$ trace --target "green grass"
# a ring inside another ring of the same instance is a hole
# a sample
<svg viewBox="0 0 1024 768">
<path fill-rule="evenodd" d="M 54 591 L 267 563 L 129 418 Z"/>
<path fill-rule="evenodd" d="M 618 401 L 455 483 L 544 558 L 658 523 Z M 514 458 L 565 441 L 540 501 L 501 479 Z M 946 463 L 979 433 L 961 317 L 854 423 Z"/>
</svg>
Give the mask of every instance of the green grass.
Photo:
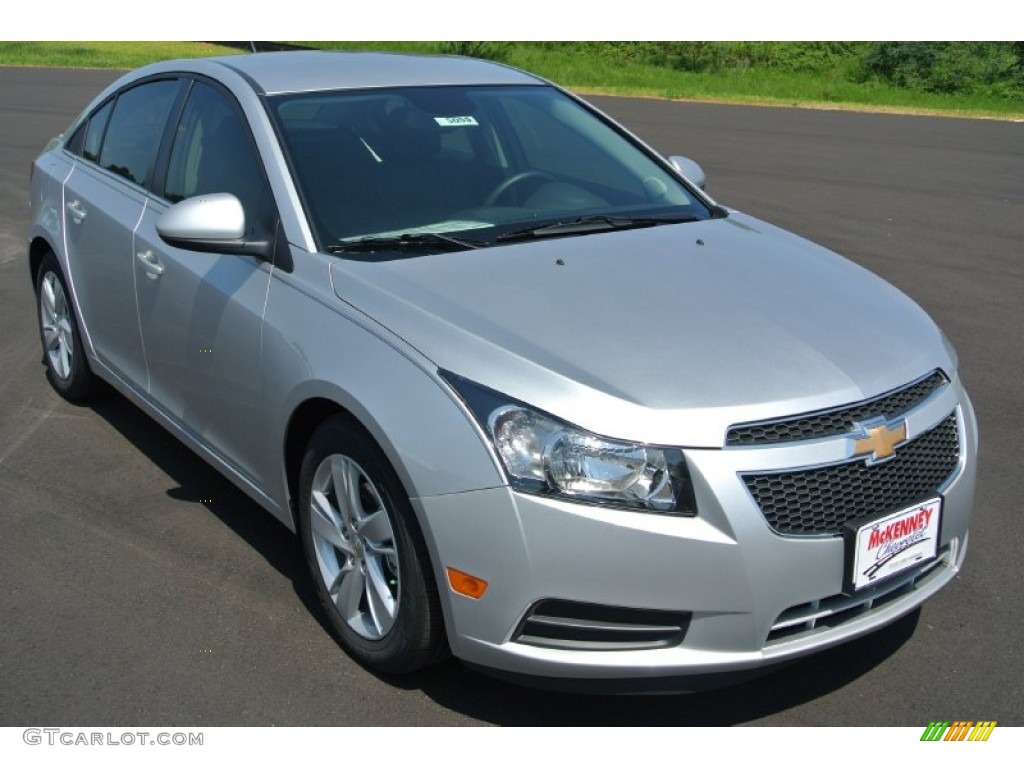
<svg viewBox="0 0 1024 768">
<path fill-rule="evenodd" d="M 766 67 L 755 67 L 696 73 L 643 64 L 611 60 L 570 47 L 517 43 L 511 43 L 504 50 L 504 63 L 541 75 L 570 89 L 583 93 L 645 96 L 661 98 L 792 106 L 803 106 L 1014 118 L 1024 117 L 1024 105 L 1020 101 L 981 95 L 960 95 L 928 93 L 900 88 L 879 81 L 851 82 L 840 64 L 831 72 L 816 73 L 788 71 Z M 357 50 L 394 50 L 421 53 L 441 53 L 443 44 L 435 42 L 311 42 L 302 44 L 318 47 Z"/>
<path fill-rule="evenodd" d="M 848 76 L 849 63 L 840 62 L 819 72 L 793 71 L 765 66 L 725 68 L 704 72 L 693 72 L 603 57 L 592 51 L 568 44 L 507 43 L 496 47 L 506 63 L 541 75 L 578 92 L 757 104 L 916 112 L 954 115 L 1024 118 L 1024 104 L 1020 100 L 977 94 L 937 94 L 901 88 L 876 80 L 858 82 Z M 130 68 L 161 59 L 235 53 L 239 51 L 203 43 L 173 42 L 76 42 L 42 43 L 0 43 L 0 64 Z M 391 50 L 421 53 L 439 53 L 447 48 L 441 42 L 303 42 L 314 47 L 365 50 Z"/>
<path fill-rule="evenodd" d="M 0 65 L 133 69 L 160 60 L 180 58 L 190 58 L 239 53 L 237 49 L 196 42 L 103 42 L 69 41 L 65 42 L 0 42 Z"/>
</svg>

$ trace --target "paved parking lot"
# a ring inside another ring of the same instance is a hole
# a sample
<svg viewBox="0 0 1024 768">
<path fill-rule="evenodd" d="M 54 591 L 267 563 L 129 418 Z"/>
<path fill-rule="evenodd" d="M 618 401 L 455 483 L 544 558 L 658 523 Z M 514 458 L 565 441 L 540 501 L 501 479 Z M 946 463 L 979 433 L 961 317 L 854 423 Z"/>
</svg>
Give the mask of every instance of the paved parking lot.
<svg viewBox="0 0 1024 768">
<path fill-rule="evenodd" d="M 981 454 L 978 495 L 966 571 L 921 610 L 882 632 L 737 688 L 686 697 L 611 699 L 538 693 L 485 678 L 452 662 L 404 681 L 380 680 L 347 659 L 318 621 L 297 544 L 286 530 L 126 401 L 112 394 L 89 408 L 72 407 L 55 396 L 43 378 L 34 305 L 25 260 L 30 160 L 115 72 L 0 68 L 0 546 L 0 725 L 145 724 L 211 725 L 544 724 L 720 724 L 925 725 L 935 719 L 998 720 L 1001 725 L 1024 725 L 1024 619 L 1021 562 L 1024 473 L 1017 445 L 1024 430 L 1024 123 L 594 98 L 661 152 L 689 154 L 705 166 L 709 191 L 720 200 L 828 245 L 891 281 L 924 306 L 952 338 L 980 418 Z"/>
</svg>

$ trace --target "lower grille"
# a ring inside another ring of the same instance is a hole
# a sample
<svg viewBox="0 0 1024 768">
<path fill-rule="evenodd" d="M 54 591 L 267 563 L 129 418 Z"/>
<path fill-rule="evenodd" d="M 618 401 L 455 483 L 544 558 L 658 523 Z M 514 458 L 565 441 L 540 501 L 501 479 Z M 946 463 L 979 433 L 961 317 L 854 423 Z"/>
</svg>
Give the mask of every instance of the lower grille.
<svg viewBox="0 0 1024 768">
<path fill-rule="evenodd" d="M 773 624 L 766 641 L 766 647 L 800 638 L 821 629 L 837 627 L 923 588 L 941 575 L 943 569 L 949 567 L 954 559 L 956 546 L 954 544 L 940 549 L 938 558 L 876 587 L 870 588 L 852 596 L 840 594 L 792 607 L 781 613 Z"/>
<path fill-rule="evenodd" d="M 741 477 L 771 527 L 777 532 L 788 535 L 806 535 L 839 534 L 846 523 L 889 511 L 934 494 L 943 486 L 957 469 L 960 455 L 956 412 L 937 426 L 901 447 L 893 458 L 880 464 L 869 465 L 862 459 L 813 469 L 761 474 L 745 474 Z"/>
<path fill-rule="evenodd" d="M 691 613 L 615 607 L 553 599 L 539 601 L 529 610 L 512 637 L 514 642 L 540 647 L 570 650 L 637 650 L 675 646 L 680 644 L 685 636 L 691 617 Z"/>
</svg>

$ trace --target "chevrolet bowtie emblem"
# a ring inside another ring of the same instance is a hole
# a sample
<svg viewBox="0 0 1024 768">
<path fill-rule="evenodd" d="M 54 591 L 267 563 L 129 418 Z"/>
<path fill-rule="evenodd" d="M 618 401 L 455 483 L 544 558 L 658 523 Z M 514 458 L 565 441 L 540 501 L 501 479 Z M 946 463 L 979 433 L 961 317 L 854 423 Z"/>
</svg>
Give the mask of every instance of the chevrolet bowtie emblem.
<svg viewBox="0 0 1024 768">
<path fill-rule="evenodd" d="M 895 455 L 895 447 L 907 440 L 907 422 L 903 419 L 886 422 L 881 417 L 867 422 L 855 424 L 857 431 L 851 434 L 849 438 L 853 441 L 852 456 L 868 456 L 868 463 L 875 463 L 889 458 Z"/>
</svg>

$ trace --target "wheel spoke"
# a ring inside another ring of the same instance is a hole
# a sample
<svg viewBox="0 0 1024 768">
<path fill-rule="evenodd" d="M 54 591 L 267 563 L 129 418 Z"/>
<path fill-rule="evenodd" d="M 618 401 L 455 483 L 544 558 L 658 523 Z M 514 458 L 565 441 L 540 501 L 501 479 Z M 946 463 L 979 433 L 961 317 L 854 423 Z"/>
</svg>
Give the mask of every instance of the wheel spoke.
<svg viewBox="0 0 1024 768">
<path fill-rule="evenodd" d="M 311 516 L 312 530 L 315 535 L 327 541 L 333 546 L 347 554 L 351 554 L 352 550 L 351 544 L 345 540 L 338 526 L 333 519 L 324 512 L 322 504 L 314 501 L 313 506 L 313 512 Z M 325 504 L 326 499 L 320 494 L 314 494 L 314 499 L 319 495 Z"/>
<path fill-rule="evenodd" d="M 391 593 L 379 564 L 376 560 L 369 560 L 367 564 L 367 577 L 365 581 L 365 590 L 372 619 L 380 634 L 385 634 L 394 623 L 397 607 L 394 597 Z"/>
<path fill-rule="evenodd" d="M 47 275 L 44 279 L 42 285 L 43 302 L 44 308 L 50 318 L 55 318 L 56 314 L 56 302 L 54 294 L 53 279 L 51 275 Z"/>
<path fill-rule="evenodd" d="M 382 508 L 366 517 L 357 523 L 356 530 L 363 538 L 369 540 L 368 544 L 372 542 L 390 543 L 393 538 L 393 532 L 386 513 Z"/>
<path fill-rule="evenodd" d="M 56 347 L 60 340 L 60 332 L 54 325 L 44 325 L 43 328 L 44 343 L 47 351 L 51 351 Z"/>
<path fill-rule="evenodd" d="M 343 521 L 333 507 L 324 492 L 316 490 L 312 490 L 312 508 L 334 526 L 339 527 L 342 525 Z"/>
<path fill-rule="evenodd" d="M 349 525 L 354 526 L 355 522 L 362 517 L 362 505 L 360 500 L 359 489 L 361 473 L 355 464 L 341 457 L 336 457 L 332 463 L 332 476 L 339 509 Z"/>
<path fill-rule="evenodd" d="M 368 541 L 364 541 L 365 550 L 375 556 L 386 557 L 393 557 L 397 556 L 397 552 L 392 542 L 384 544 L 378 544 Z"/>
<path fill-rule="evenodd" d="M 65 343 L 62 343 L 59 348 L 58 360 L 59 362 L 57 372 L 61 378 L 65 378 L 69 375 L 71 365 L 69 345 Z"/>
<path fill-rule="evenodd" d="M 364 590 L 365 576 L 359 568 L 343 571 L 342 580 L 335 599 L 335 605 L 344 619 L 351 623 L 360 616 L 360 605 Z"/>
<path fill-rule="evenodd" d="M 67 306 L 66 297 L 59 283 L 54 282 L 54 309 L 57 314 L 62 317 L 67 314 Z"/>
<path fill-rule="evenodd" d="M 333 600 L 337 600 L 338 591 L 344 579 L 352 571 L 352 565 L 346 564 L 340 568 L 328 587 L 328 594 Z"/>
</svg>

